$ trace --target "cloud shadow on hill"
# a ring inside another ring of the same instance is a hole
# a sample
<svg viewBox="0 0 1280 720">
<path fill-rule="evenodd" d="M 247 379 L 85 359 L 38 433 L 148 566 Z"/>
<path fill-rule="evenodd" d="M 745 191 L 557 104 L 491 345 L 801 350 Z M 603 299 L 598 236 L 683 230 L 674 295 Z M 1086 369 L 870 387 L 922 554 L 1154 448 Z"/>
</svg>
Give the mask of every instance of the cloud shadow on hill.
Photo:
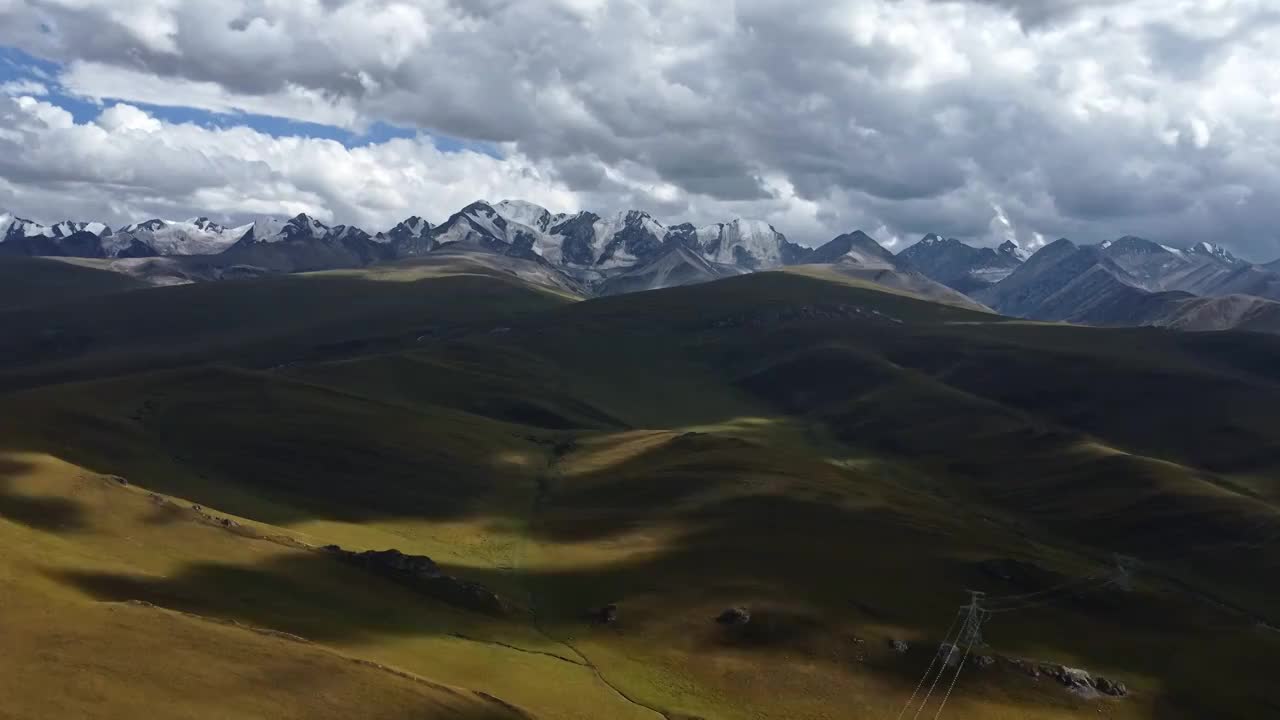
<svg viewBox="0 0 1280 720">
<path fill-rule="evenodd" d="M 36 496 L 18 492 L 13 489 L 14 481 L 34 468 L 33 464 L 0 456 L 0 517 L 42 531 L 58 533 L 81 531 L 87 524 L 82 506 L 72 499 L 53 496 Z"/>
</svg>

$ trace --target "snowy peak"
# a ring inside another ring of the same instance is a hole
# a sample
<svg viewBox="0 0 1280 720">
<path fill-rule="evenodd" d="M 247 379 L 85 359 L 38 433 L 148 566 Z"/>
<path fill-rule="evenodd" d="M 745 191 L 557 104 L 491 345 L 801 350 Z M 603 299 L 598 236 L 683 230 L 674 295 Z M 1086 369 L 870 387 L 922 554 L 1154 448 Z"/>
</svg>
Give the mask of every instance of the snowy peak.
<svg viewBox="0 0 1280 720">
<path fill-rule="evenodd" d="M 185 221 L 185 224 L 188 224 L 197 229 L 210 233 L 221 234 L 226 232 L 227 228 L 219 224 L 212 221 L 208 218 L 203 216 Z"/>
<path fill-rule="evenodd" d="M 386 243 L 406 242 L 423 238 L 434 226 L 429 222 L 418 216 L 411 216 L 398 224 L 389 231 L 380 232 L 372 238 L 375 242 Z"/>
<path fill-rule="evenodd" d="M 997 254 L 1013 259 L 1020 263 L 1025 261 L 1031 256 L 1032 252 L 1024 248 L 1012 240 L 1007 240 L 996 248 Z"/>
<path fill-rule="evenodd" d="M 268 242 L 279 234 L 285 223 L 278 218 L 264 217 L 254 221 L 248 228 L 246 234 L 241 238 L 240 242 Z"/>
<path fill-rule="evenodd" d="M 141 232 L 156 232 L 166 227 L 168 223 L 159 219 L 152 219 L 140 223 L 130 224 L 121 228 L 120 232 L 129 234 L 133 234 Z"/>
<path fill-rule="evenodd" d="M 35 222 L 18 217 L 10 213 L 0 213 L 0 242 L 28 237 L 42 236 L 46 234 L 47 228 Z"/>
<path fill-rule="evenodd" d="M 704 258 L 713 262 L 754 270 L 779 267 L 793 261 L 799 247 L 788 242 L 784 235 L 763 220 L 736 219 L 728 223 L 721 223 L 700 228 L 695 231 L 698 247 Z"/>
<path fill-rule="evenodd" d="M 451 245 L 476 246 L 491 250 L 495 244 L 507 244 L 507 221 L 490 205 L 482 200 L 467 206 L 430 232 L 436 246 Z"/>
<path fill-rule="evenodd" d="M 1235 265 L 1246 264 L 1221 246 L 1206 241 L 1198 243 L 1191 247 L 1188 252 L 1194 255 L 1206 258 L 1228 265 Z"/>
<path fill-rule="evenodd" d="M 1010 258 L 1020 263 L 1024 262 L 1033 254 L 1019 245 L 1012 240 L 1007 240 L 995 249 L 998 255 Z"/>
<path fill-rule="evenodd" d="M 568 267 L 587 268 L 594 266 L 599 250 L 597 246 L 597 225 L 603 218 L 591 212 L 580 212 L 573 215 L 560 215 L 554 217 L 548 233 L 553 240 L 543 252 L 543 256 L 550 262 Z"/>
<path fill-rule="evenodd" d="M 94 236 L 100 236 L 110 233 L 110 228 L 103 223 L 63 221 L 51 226 L 47 226 L 7 213 L 0 213 L 0 242 L 11 239 L 45 237 L 57 240 L 70 238 L 78 233 L 87 233 Z"/>
<path fill-rule="evenodd" d="M 224 234 L 240 234 L 240 240 L 235 244 L 244 245 L 286 243 L 293 245 L 309 245 L 363 243 L 375 243 L 374 239 L 365 231 L 357 227 L 348 225 L 338 225 L 331 227 L 304 213 L 285 221 L 277 218 L 263 218 L 256 221 L 251 226 L 224 231 Z"/>
<path fill-rule="evenodd" d="M 487 202 L 479 201 L 469 205 L 432 230 L 420 240 L 410 240 L 397 245 L 397 252 L 402 255 L 415 256 L 447 247 L 458 249 L 476 250 L 538 261 L 542 261 L 551 244 L 547 235 L 534 228 L 507 219 Z"/>
<path fill-rule="evenodd" d="M 508 221 L 522 225 L 544 233 L 548 231 L 553 220 L 552 214 L 545 208 L 527 201 L 507 199 L 492 206 L 495 212 Z"/>
<path fill-rule="evenodd" d="M 146 254 L 163 255 L 209 255 L 221 253 L 235 243 L 249 228 L 228 229 L 204 217 L 183 221 L 169 221 L 154 219 L 124 226 L 119 231 L 103 237 L 103 244 L 107 257 L 136 257 Z"/>
<path fill-rule="evenodd" d="M 329 232 L 329 227 L 308 215 L 303 213 L 289 220 L 282 228 L 279 234 L 290 240 L 324 238 Z"/>
<path fill-rule="evenodd" d="M 593 224 L 594 238 L 591 245 L 595 257 L 594 264 L 599 269 L 613 269 L 631 266 L 657 255 L 665 246 L 669 232 L 665 227 L 646 212 L 633 210 L 619 213 L 612 217 L 599 219 Z"/>
<path fill-rule="evenodd" d="M 55 238 L 68 238 L 79 232 L 86 232 L 96 236 L 101 236 L 111 231 L 105 224 L 94 222 L 84 222 L 62 221 L 47 229 L 43 234 Z"/>
<path fill-rule="evenodd" d="M 246 228 L 239 241 L 245 243 L 273 243 L 285 241 L 297 241 L 320 240 L 328 238 L 333 230 L 304 212 L 288 220 L 271 217 L 260 218 Z M 344 228 L 348 226 L 338 226 Z"/>
<path fill-rule="evenodd" d="M 374 240 L 367 232 L 358 227 L 345 225 L 338 225 L 328 229 L 324 236 L 325 239 L 341 242 L 352 241 Z"/>
</svg>

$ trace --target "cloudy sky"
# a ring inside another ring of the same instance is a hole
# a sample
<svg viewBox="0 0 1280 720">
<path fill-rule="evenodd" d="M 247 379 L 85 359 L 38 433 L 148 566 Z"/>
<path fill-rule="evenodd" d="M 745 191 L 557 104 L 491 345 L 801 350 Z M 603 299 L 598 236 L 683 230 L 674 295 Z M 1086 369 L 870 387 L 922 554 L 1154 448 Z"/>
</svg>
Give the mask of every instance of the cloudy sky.
<svg viewBox="0 0 1280 720">
<path fill-rule="evenodd" d="M 303 211 L 377 231 L 415 213 L 437 222 L 474 199 L 528 198 L 556 211 L 646 209 L 667 222 L 763 218 L 797 241 L 813 244 L 858 227 L 897 247 L 931 231 L 984 243 L 1066 236 L 1086 242 L 1134 233 L 1177 244 L 1211 239 L 1257 261 L 1280 256 L 1280 6 L 1272 0 L 813 0 L 800 6 L 792 0 L 0 0 L 0 207 L 45 222 L 68 218 L 122 221 L 203 214 L 226 220 Z"/>
</svg>

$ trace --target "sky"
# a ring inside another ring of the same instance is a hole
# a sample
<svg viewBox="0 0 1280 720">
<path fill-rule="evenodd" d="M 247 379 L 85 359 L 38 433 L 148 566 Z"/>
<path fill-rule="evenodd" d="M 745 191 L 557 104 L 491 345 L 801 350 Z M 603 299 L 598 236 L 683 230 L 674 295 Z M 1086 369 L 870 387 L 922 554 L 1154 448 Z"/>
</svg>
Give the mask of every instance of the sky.
<svg viewBox="0 0 1280 720">
<path fill-rule="evenodd" d="M 1280 257 L 1280 6 L 1268 0 L 809 0 L 799 13 L 793 0 L 0 0 L 0 208 L 38 221 L 175 219 L 203 215 L 226 221 L 309 212 L 325 222 L 355 224 L 376 233 L 414 214 L 438 223 L 475 199 L 522 198 L 562 212 L 646 210 L 665 222 L 711 223 L 741 217 L 765 219 L 796 242 L 813 245 L 858 228 L 897 250 L 931 232 L 989 246 L 1010 238 L 1030 247 L 1062 236 L 1089 243 L 1132 233 L 1177 246 L 1208 240 L 1258 262 Z"/>
</svg>

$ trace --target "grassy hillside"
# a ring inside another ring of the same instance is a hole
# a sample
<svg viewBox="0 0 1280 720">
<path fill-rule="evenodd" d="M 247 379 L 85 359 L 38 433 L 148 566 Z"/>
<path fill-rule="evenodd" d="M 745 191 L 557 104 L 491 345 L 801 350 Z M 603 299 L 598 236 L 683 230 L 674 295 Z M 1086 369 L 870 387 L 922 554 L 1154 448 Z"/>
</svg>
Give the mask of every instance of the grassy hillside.
<svg viewBox="0 0 1280 720">
<path fill-rule="evenodd" d="M 145 283 L 130 277 L 103 269 L 83 266 L 67 261 L 48 258 L 4 256 L 0 258 L 0 311 L 29 308 L 88 298 L 147 287 Z"/>
<path fill-rule="evenodd" d="M 164 598 L 141 591 L 148 586 L 173 588 L 196 567 L 209 567 L 207 581 L 230 580 L 235 567 L 290 566 L 308 561 L 307 553 L 198 522 L 185 505 L 169 504 L 147 493 L 40 454 L 5 454 L 0 461 L 0 540 L 7 549 L 0 561 L 0 587 L 5 601 L 0 620 L 7 650 L 0 659 L 0 680 L 6 699 L 3 716 L 129 718 L 145 715 L 188 718 L 254 717 L 288 718 L 411 717 L 457 720 L 492 720 L 528 717 L 526 712 L 477 693 L 367 661 L 230 615 L 194 615 L 183 612 L 201 604 L 195 595 L 172 588 Z M 287 590 L 308 590 L 304 576 L 294 571 L 298 585 L 255 583 L 246 574 L 237 582 L 201 587 L 198 592 L 231 604 L 251 604 Z M 344 568 L 334 568 L 332 583 L 342 583 Z M 127 594 L 112 591 L 125 583 L 133 586 Z M 346 577 L 358 587 L 362 578 Z"/>
<path fill-rule="evenodd" d="M 91 302 L 64 302 L 38 308 L 0 311 L 0 387 L 18 387 L 216 361 L 263 367 L 405 347 L 433 338 L 479 330 L 492 331 L 520 315 L 547 309 L 576 299 L 562 289 L 525 281 L 506 269 L 475 259 L 452 256 L 438 259 L 410 261 L 365 270 L 337 271 L 153 288 L 142 291 L 109 295 Z"/>
<path fill-rule="evenodd" d="M 520 711 L 541 718 L 808 718 L 897 716 L 970 588 L 1006 598 L 984 631 L 993 666 L 967 665 L 946 707 L 946 718 L 1257 718 L 1280 708 L 1267 662 L 1280 648 L 1276 622 L 1277 457 L 1280 342 L 1264 336 L 1094 329 L 1023 323 L 867 286 L 856 279 L 769 272 L 702 285 L 581 302 L 498 269 L 456 265 L 379 269 L 390 276 L 328 274 L 204 286 L 207 307 L 232 308 L 243 326 L 188 308 L 185 294 L 163 294 L 188 328 L 144 324 L 137 334 L 110 312 L 97 316 L 93 347 L 9 370 L 12 389 L 0 401 L 0 540 L 12 549 L 0 579 L 26 600 L 19 665 L 38 655 L 48 668 L 95 662 L 93 677 L 119 678 L 121 717 L 143 696 L 185 713 L 177 688 L 238 689 L 231 663 L 309 679 L 271 663 L 335 663 L 326 694 L 285 683 L 200 710 L 240 716 L 322 716 L 360 706 L 372 717 L 503 717 Z M 432 557 L 446 573 L 495 591 L 512 609 L 499 618 L 467 610 L 340 561 L 317 548 L 333 542 L 351 550 L 395 548 Z M 1125 699 L 1086 697 L 1000 659 L 1023 658 L 1084 668 L 1129 685 Z M 131 679 L 109 670 L 152 635 L 133 635 L 148 621 L 186 628 Z M 40 656 L 61 617 L 84 618 L 83 641 Z M 37 694 L 26 714 L 75 716 L 52 692 Z M 66 322 L 92 310 L 69 303 L 41 317 Z M 307 315 L 338 291 L 350 312 Z M 715 618 L 735 606 L 749 610 L 751 622 L 725 626 Z M 280 298 L 260 314 L 237 293 Z M 1136 557 L 1122 585 L 1112 554 Z M 300 636 L 307 644 L 245 627 Z"/>
</svg>

